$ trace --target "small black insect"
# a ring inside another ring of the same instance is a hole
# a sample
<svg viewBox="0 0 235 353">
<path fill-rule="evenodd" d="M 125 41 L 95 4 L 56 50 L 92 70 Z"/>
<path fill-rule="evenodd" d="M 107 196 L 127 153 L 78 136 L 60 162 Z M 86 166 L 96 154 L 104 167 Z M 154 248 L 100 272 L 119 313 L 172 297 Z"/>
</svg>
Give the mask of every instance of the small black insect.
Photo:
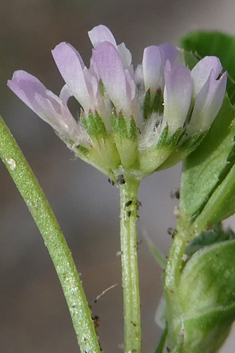
<svg viewBox="0 0 235 353">
<path fill-rule="evenodd" d="M 173 239 L 177 232 L 177 230 L 171 227 L 170 226 L 167 230 L 168 234 L 172 236 L 172 240 Z"/>
<path fill-rule="evenodd" d="M 92 319 L 94 323 L 95 328 L 96 330 L 99 326 L 99 316 L 98 315 L 94 315 L 93 317 L 92 315 Z"/>
<path fill-rule="evenodd" d="M 181 189 L 177 188 L 173 191 L 171 191 L 170 196 L 172 199 L 177 198 L 175 199 L 180 199 L 180 190 Z"/>
<path fill-rule="evenodd" d="M 131 211 L 127 211 L 127 216 L 130 217 L 131 215 Z"/>
<path fill-rule="evenodd" d="M 125 207 L 127 207 L 131 205 L 132 204 L 132 200 L 130 200 L 125 203 Z"/>
<path fill-rule="evenodd" d="M 120 174 L 119 176 L 118 174 L 117 181 L 116 180 L 117 184 L 121 185 L 124 184 L 125 184 L 125 180 L 123 174 Z"/>
</svg>

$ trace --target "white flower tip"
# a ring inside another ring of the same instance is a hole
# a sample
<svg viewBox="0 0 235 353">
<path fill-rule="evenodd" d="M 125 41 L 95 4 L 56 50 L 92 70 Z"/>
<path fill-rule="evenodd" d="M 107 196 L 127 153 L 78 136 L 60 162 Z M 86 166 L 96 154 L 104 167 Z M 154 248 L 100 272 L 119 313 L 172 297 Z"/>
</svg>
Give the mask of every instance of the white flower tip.
<svg viewBox="0 0 235 353">
<path fill-rule="evenodd" d="M 88 33 L 89 37 L 93 46 L 94 47 L 98 46 L 101 43 L 105 41 L 112 43 L 116 48 L 116 41 L 112 33 L 106 26 L 102 25 L 99 25 L 95 27 L 90 31 Z"/>
</svg>

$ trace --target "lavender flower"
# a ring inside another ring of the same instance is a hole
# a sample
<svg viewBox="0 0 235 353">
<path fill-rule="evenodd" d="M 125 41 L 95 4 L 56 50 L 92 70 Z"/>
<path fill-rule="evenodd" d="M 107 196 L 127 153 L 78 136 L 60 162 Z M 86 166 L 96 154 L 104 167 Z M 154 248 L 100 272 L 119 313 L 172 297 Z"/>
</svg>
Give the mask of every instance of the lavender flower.
<svg viewBox="0 0 235 353">
<path fill-rule="evenodd" d="M 173 165 L 190 153 L 196 148 L 209 129 L 222 104 L 226 87 L 226 73 L 220 76 L 222 69 L 221 63 L 217 57 L 206 57 L 199 61 L 191 71 L 179 61 L 179 53 L 169 42 L 159 46 L 148 46 L 144 51 L 142 63 L 134 70 L 131 63 L 132 59 L 130 51 L 126 47 L 124 43 L 118 45 L 109 29 L 101 25 L 94 28 L 88 33 L 94 48 L 92 54 L 90 68 L 86 67 L 79 53 L 70 45 L 66 43 L 59 43 L 52 52 L 56 64 L 65 82 L 59 98 L 46 89 L 40 81 L 23 71 L 15 72 L 12 79 L 8 81 L 8 85 L 14 93 L 44 120 L 48 122 L 75 153 L 111 177 L 123 170 L 135 173 L 140 179 L 156 170 Z M 72 116 L 67 106 L 67 102 L 70 96 L 74 96 L 82 107 L 78 123 Z"/>
</svg>

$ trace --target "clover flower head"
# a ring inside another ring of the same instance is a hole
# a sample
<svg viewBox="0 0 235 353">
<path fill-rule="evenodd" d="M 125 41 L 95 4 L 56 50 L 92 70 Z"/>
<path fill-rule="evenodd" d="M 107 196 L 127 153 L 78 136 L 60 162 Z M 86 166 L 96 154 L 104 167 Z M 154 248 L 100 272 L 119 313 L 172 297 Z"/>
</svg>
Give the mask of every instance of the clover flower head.
<svg viewBox="0 0 235 353">
<path fill-rule="evenodd" d="M 94 165 L 112 178 L 122 170 L 132 172 L 140 179 L 156 170 L 168 167 L 175 164 L 184 158 L 196 148 L 209 129 L 222 104 L 226 87 L 226 73 L 221 75 L 222 67 L 218 58 L 213 56 L 205 57 L 197 63 L 191 71 L 179 61 L 179 54 L 172 44 L 166 43 L 159 46 L 149 46 L 144 50 L 142 63 L 134 70 L 132 63 L 132 57 L 130 52 L 123 43 L 117 45 L 114 37 L 107 27 L 101 25 L 94 28 L 88 33 L 93 47 L 89 69 L 84 63 L 80 55 L 70 44 L 63 42 L 56 46 L 52 53 L 55 62 L 65 82 L 59 97 L 55 96 L 52 92 L 46 89 L 42 83 L 29 74 L 23 71 L 15 72 L 12 79 L 8 81 L 8 85 L 14 93 L 44 120 L 48 122 L 67 144 L 72 149 L 82 158 Z M 82 107 L 78 121 L 72 116 L 67 105 L 70 96 L 74 96 Z"/>
</svg>

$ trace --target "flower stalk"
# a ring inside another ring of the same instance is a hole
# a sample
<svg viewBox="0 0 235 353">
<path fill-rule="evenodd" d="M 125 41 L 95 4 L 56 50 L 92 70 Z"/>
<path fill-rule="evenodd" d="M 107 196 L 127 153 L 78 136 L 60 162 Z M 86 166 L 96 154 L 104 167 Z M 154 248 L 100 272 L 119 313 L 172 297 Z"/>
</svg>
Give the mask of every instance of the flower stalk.
<svg viewBox="0 0 235 353">
<path fill-rule="evenodd" d="M 125 348 L 124 352 L 130 352 L 141 353 L 141 332 L 140 309 L 139 279 L 138 272 L 138 261 L 137 256 L 138 246 L 136 236 L 136 225 L 138 206 L 137 194 L 139 185 L 139 181 L 134 178 L 124 178 L 125 183 L 120 186 L 120 217 L 121 239 L 121 251 L 122 273 L 123 298 L 124 300 L 124 334 Z"/>
<path fill-rule="evenodd" d="M 82 352 L 88 352 L 97 353 L 101 351 L 97 336 L 91 316 L 91 311 L 87 302 L 80 278 L 74 262 L 67 244 L 59 225 L 47 200 L 32 171 L 29 166 L 16 142 L 0 116 L 0 156 L 22 196 L 38 227 L 53 262 L 65 296 L 70 313 L 79 346 Z"/>
</svg>

